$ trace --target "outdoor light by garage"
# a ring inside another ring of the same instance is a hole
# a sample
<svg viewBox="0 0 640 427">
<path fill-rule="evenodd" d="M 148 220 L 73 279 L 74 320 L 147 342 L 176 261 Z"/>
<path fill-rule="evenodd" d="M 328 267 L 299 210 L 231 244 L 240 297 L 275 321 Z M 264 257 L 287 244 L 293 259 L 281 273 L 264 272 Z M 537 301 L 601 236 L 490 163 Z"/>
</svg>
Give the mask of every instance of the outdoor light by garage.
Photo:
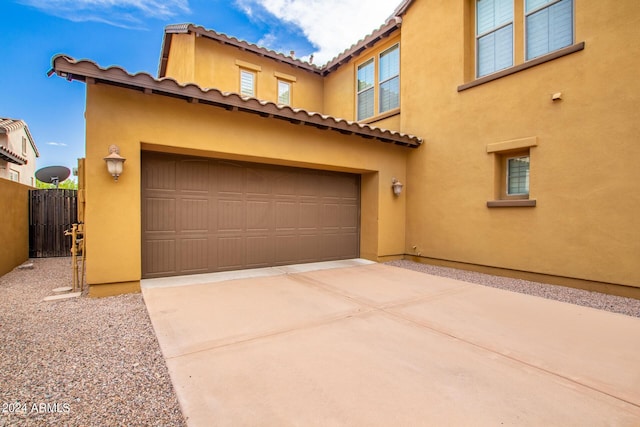
<svg viewBox="0 0 640 427">
<path fill-rule="evenodd" d="M 393 178 L 392 181 L 392 186 L 393 192 L 395 196 L 399 196 L 401 193 L 403 188 L 403 184 L 395 178 Z"/>
<path fill-rule="evenodd" d="M 126 159 L 119 154 L 119 147 L 115 145 L 111 145 L 109 148 L 109 155 L 104 158 L 105 162 L 106 162 L 108 171 L 113 177 L 116 183 L 123 170 L 123 165 Z"/>
</svg>

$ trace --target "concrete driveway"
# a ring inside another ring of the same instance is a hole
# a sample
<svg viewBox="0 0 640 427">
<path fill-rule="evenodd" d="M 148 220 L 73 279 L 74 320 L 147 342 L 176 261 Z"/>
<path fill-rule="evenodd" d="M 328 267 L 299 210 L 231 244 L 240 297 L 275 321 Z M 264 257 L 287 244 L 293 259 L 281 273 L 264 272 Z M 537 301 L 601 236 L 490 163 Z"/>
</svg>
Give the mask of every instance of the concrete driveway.
<svg viewBox="0 0 640 427">
<path fill-rule="evenodd" d="M 347 261 L 143 281 L 143 295 L 184 414 L 190 426 L 236 425 L 350 425 L 359 426 L 431 425 L 640 426 L 640 319 L 358 260 Z"/>
</svg>

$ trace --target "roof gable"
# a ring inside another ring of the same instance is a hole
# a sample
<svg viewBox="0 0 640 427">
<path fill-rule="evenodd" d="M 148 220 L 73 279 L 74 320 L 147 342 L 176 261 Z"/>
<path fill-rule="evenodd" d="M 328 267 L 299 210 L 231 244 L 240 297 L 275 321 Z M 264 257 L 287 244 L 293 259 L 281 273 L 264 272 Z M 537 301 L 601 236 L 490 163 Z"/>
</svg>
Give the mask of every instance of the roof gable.
<svg viewBox="0 0 640 427">
<path fill-rule="evenodd" d="M 8 134 L 8 133 L 22 129 L 24 129 L 26 135 L 35 153 L 36 157 L 39 157 L 39 152 L 36 146 L 32 136 L 26 123 L 22 120 L 15 119 L 5 118 L 0 117 L 0 133 Z"/>
<path fill-rule="evenodd" d="M 189 23 L 169 25 L 165 27 L 158 73 L 159 78 L 165 77 L 168 58 L 172 40 L 173 34 L 188 34 L 192 33 L 246 51 L 317 74 L 324 76 L 334 71 L 371 47 L 402 27 L 402 17 L 414 0 L 404 0 L 384 24 L 320 67 L 316 65 L 236 38 L 222 33 Z"/>
</svg>

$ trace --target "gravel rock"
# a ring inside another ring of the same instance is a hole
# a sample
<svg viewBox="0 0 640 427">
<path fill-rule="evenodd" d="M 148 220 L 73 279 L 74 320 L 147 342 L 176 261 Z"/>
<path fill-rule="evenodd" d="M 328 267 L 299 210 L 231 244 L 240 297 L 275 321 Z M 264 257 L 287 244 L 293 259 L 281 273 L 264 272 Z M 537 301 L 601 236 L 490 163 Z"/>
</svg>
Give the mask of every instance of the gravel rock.
<svg viewBox="0 0 640 427">
<path fill-rule="evenodd" d="M 389 261 L 386 264 L 438 276 L 451 278 L 463 281 L 502 289 L 564 302 L 608 311 L 636 317 L 640 317 L 640 300 L 622 297 L 566 287 L 522 280 L 451 268 L 418 263 L 406 260 Z"/>
<path fill-rule="evenodd" d="M 186 426 L 141 294 L 133 294 L 97 299 L 84 297 L 44 303 L 43 298 L 52 295 L 54 288 L 71 285 L 71 258 L 32 259 L 33 269 L 16 269 L 0 278 L 0 425 L 41 426 L 116 426 Z"/>
</svg>

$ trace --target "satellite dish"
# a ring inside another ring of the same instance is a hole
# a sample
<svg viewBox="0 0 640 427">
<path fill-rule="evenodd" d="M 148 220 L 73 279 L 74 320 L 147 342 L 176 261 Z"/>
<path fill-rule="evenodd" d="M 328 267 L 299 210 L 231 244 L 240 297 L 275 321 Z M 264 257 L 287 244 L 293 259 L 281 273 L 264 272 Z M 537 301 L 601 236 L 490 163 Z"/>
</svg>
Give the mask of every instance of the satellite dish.
<svg viewBox="0 0 640 427">
<path fill-rule="evenodd" d="M 35 172 L 36 178 L 42 182 L 47 183 L 55 184 L 56 188 L 58 188 L 58 184 L 63 181 L 67 179 L 70 175 L 71 171 L 67 167 L 61 166 L 50 166 L 42 168 Z"/>
</svg>

